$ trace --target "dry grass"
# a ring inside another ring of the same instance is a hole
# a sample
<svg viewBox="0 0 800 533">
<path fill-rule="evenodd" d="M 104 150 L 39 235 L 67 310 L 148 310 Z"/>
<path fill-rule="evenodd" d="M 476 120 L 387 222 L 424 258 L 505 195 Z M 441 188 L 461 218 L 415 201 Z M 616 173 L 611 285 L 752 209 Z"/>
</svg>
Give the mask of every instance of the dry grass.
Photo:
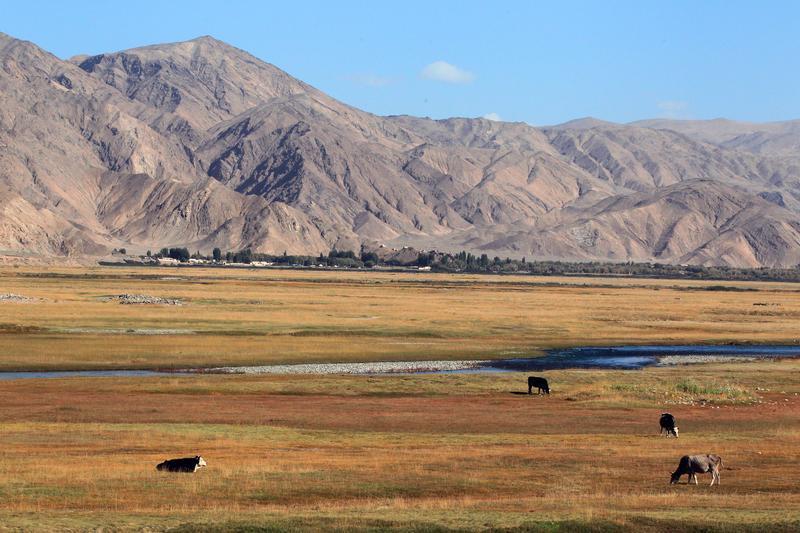
<svg viewBox="0 0 800 533">
<path fill-rule="evenodd" d="M 27 530 L 143 529 L 216 530 L 530 530 L 534 531 L 795 530 L 800 526 L 800 395 L 800 360 L 620 371 L 551 371 L 552 396 L 527 396 L 523 374 L 380 376 L 240 376 L 202 375 L 131 379 L 71 379 L 0 382 L 0 527 Z M 140 368 L 290 362 L 523 356 L 556 346 L 632 343 L 796 342 L 800 302 L 795 284 L 676 282 L 672 281 L 189 269 L 70 269 L 50 271 L 0 268 L 0 290 L 43 299 L 37 304 L 0 304 L 0 368 Z M 709 452 L 725 457 L 721 487 L 666 484 L 681 454 Z M 194 475 L 162 475 L 153 468 L 162 459 L 202 452 L 210 467 Z M 124 306 L 101 299 L 122 292 L 184 299 L 185 306 Z M 677 415 L 681 439 L 659 438 L 657 419 L 664 409 Z M 173 330 L 169 335 L 141 334 L 160 329 Z M 707 290 L 717 284 L 738 290 Z"/>
<path fill-rule="evenodd" d="M 800 342 L 796 326 L 800 313 L 799 287 L 791 284 L 726 282 L 721 285 L 739 290 L 708 290 L 721 282 L 518 277 L 340 272 L 314 272 L 163 268 L 141 269 L 105 268 L 53 271 L 1 268 L 0 290 L 44 299 L 36 304 L 0 304 L 0 337 L 6 352 L 0 362 L 1 369 L 132 368 L 204 366 L 292 362 L 472 358 L 536 355 L 547 347 L 647 343 Z M 130 292 L 185 300 L 185 306 L 122 305 L 101 300 L 104 296 Z M 150 335 L 154 330 L 171 330 L 173 335 Z"/>
<path fill-rule="evenodd" d="M 746 398 L 721 392 L 707 406 L 673 404 L 675 388 L 687 368 L 665 368 L 640 371 L 562 371 L 546 373 L 553 383 L 552 396 L 525 395 L 523 374 L 382 377 L 196 376 L 139 379 L 73 379 L 0 382 L 0 523 L 82 529 L 102 522 L 122 529 L 186 527 L 272 527 L 278 529 L 434 529 L 535 528 L 572 530 L 591 526 L 657 530 L 698 526 L 736 530 L 796 526 L 800 520 L 800 464 L 795 450 L 800 446 L 800 362 L 787 361 L 691 367 L 696 383 L 727 382 L 752 393 Z M 719 453 L 725 460 L 721 487 L 669 485 L 669 474 L 683 453 Z M 165 475 L 153 469 L 164 458 L 202 452 L 210 466 L 194 475 Z M 658 414 L 667 408 L 677 416 L 682 431 L 680 440 L 658 437 Z"/>
</svg>

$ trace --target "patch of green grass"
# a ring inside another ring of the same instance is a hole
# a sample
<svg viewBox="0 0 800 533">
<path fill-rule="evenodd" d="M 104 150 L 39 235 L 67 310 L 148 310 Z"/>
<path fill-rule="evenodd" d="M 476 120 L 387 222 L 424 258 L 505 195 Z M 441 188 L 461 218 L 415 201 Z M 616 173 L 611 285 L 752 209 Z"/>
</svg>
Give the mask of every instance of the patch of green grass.
<svg viewBox="0 0 800 533">
<path fill-rule="evenodd" d="M 510 528 L 492 529 L 495 531 L 507 533 L 538 532 L 589 532 L 593 533 L 620 532 L 649 532 L 676 531 L 696 533 L 738 533 L 770 531 L 785 532 L 796 531 L 799 524 L 795 522 L 784 522 L 769 524 L 734 524 L 722 522 L 698 522 L 640 517 L 617 522 L 609 520 L 578 520 L 527 522 L 519 526 Z"/>
<path fill-rule="evenodd" d="M 788 520 L 765 523 L 739 523 L 723 521 L 698 521 L 643 517 L 600 518 L 594 519 L 585 518 L 557 520 L 532 518 L 512 526 L 495 514 L 468 512 L 446 520 L 427 512 L 413 518 L 406 515 L 379 517 L 370 516 L 320 515 L 283 516 L 273 513 L 263 513 L 258 516 L 221 519 L 214 516 L 160 516 L 113 514 L 100 519 L 96 516 L 75 514 L 41 513 L 31 516 L 0 515 L 0 521 L 7 526 L 24 530 L 45 528 L 76 531 L 102 529 L 121 531 L 167 531 L 173 533 L 181 533 L 198 531 L 211 532 L 262 533 L 319 531 L 368 533 L 388 531 L 422 533 L 445 533 L 475 531 L 491 531 L 503 533 L 612 533 L 632 531 L 650 533 L 666 531 L 679 531 L 693 533 L 753 533 L 765 531 L 782 533 L 798 531 L 800 522 Z M 513 512 L 508 522 L 519 522 Z"/>
<path fill-rule="evenodd" d="M 693 380 L 689 379 L 684 379 L 675 385 L 676 391 L 692 394 L 699 394 L 703 392 L 703 387 L 699 384 Z"/>
<path fill-rule="evenodd" d="M 740 399 L 751 396 L 749 392 L 738 386 L 727 383 L 722 384 L 718 383 L 713 383 L 701 384 L 691 379 L 683 379 L 675 385 L 676 391 L 696 395 L 707 395 L 722 396 L 728 399 Z"/>
<path fill-rule="evenodd" d="M 208 532 L 265 533 L 313 531 L 349 532 L 366 532 L 403 531 L 421 533 L 440 533 L 459 531 L 470 531 L 466 529 L 453 529 L 433 523 L 421 521 L 401 522 L 391 520 L 365 519 L 356 521 L 336 519 L 329 517 L 304 517 L 263 522 L 259 524 L 252 524 L 237 522 L 229 522 L 211 525 L 207 524 L 187 523 L 168 530 L 175 533 L 192 532 L 200 530 Z"/>
<path fill-rule="evenodd" d="M 711 383 L 701 384 L 692 379 L 683 379 L 675 385 L 675 389 L 679 392 L 684 392 L 690 394 L 704 394 L 723 395 L 727 396 L 731 395 L 738 396 L 745 394 L 745 391 L 741 388 L 727 383 L 723 384 L 715 383 Z"/>
<path fill-rule="evenodd" d="M 55 498 L 78 498 L 83 497 L 86 493 L 86 489 L 82 487 L 61 485 L 28 485 L 23 483 L 13 482 L 0 485 L 0 500 L 9 501 L 16 499 L 22 499 L 31 501 L 44 500 Z"/>
</svg>

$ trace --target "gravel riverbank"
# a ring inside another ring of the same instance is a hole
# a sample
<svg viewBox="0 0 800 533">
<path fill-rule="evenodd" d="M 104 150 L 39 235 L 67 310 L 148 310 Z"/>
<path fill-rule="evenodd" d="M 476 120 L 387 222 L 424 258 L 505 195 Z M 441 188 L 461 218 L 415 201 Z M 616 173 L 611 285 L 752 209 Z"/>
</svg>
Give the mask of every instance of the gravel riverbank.
<svg viewBox="0 0 800 533">
<path fill-rule="evenodd" d="M 708 363 L 733 362 L 744 362 L 772 358 L 776 355 L 723 355 L 688 354 L 684 355 L 665 355 L 645 357 L 637 356 L 605 358 L 548 361 L 547 357 L 529 359 L 501 360 L 410 361 L 392 362 L 334 363 L 271 365 L 213 368 L 195 372 L 235 374 L 344 374 L 357 375 L 475 371 L 514 371 L 531 372 L 575 368 L 620 368 L 635 369 L 653 365 L 658 366 L 671 366 Z"/>
<path fill-rule="evenodd" d="M 244 374 L 383 374 L 452 371 L 477 369 L 489 362 L 485 360 L 458 360 L 454 361 L 413 361 L 391 362 L 339 363 L 274 365 L 234 367 L 223 367 L 206 370 L 206 372 L 217 373 Z"/>
<path fill-rule="evenodd" d="M 719 355 L 671 355 L 669 356 L 663 356 L 658 358 L 657 366 L 671 366 L 693 364 L 731 362 L 745 362 L 774 357 L 768 355 L 762 356 L 741 356 Z"/>
</svg>

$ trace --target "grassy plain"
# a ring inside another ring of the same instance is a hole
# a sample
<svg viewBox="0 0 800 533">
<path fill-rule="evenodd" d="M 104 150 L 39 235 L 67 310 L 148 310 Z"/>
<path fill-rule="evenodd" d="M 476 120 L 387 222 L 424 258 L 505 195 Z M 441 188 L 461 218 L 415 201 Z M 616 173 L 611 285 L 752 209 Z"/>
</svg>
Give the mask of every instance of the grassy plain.
<svg viewBox="0 0 800 533">
<path fill-rule="evenodd" d="M 524 374 L 383 376 L 181 376 L 134 379 L 89 378 L 0 382 L 0 524 L 23 529 L 90 529 L 102 524 L 112 529 L 367 530 L 665 530 L 788 531 L 800 528 L 800 361 L 783 361 L 650 369 L 642 371 L 548 371 L 553 388 L 551 396 L 525 395 Z M 718 453 L 725 459 L 721 487 L 708 487 L 708 476 L 701 476 L 699 485 L 668 485 L 669 475 L 685 453 Z M 161 459 L 201 453 L 210 466 L 193 475 L 166 475 L 153 469 Z M 658 437 L 658 414 L 665 409 L 675 413 L 682 431 L 679 439 Z M 679 385 L 689 373 L 700 388 L 694 393 Z"/>
<path fill-rule="evenodd" d="M 0 369 L 166 368 L 299 362 L 489 358 L 535 355 L 548 348 L 580 345 L 759 342 L 800 343 L 800 286 L 793 284 L 661 280 L 376 273 L 154 268 L 108 268 L 43 270 L 28 268 L 0 268 L 0 293 L 14 293 L 41 299 L 36 303 L 0 303 L 0 337 L 3 347 Z M 123 305 L 103 298 L 124 293 L 183 299 L 183 306 Z"/>
<path fill-rule="evenodd" d="M 525 395 L 524 374 L 377 376 L 260 376 L 182 375 L 133 379 L 99 378 L 0 381 L 0 530 L 238 530 L 325 530 L 688 531 L 797 531 L 800 522 L 800 360 L 647 369 L 642 371 L 546 371 L 554 392 L 549 396 Z M 49 270 L 1 268 L 0 291 L 41 299 L 34 303 L 0 303 L 0 369 L 156 368 L 280 362 L 392 360 L 522 356 L 559 346 L 648 343 L 799 342 L 800 287 L 791 284 L 334 272 L 106 268 Z M 717 453 L 725 458 L 721 486 L 668 485 L 669 474 L 686 453 Z M 201 453 L 210 465 L 194 475 L 165 475 L 154 470 L 157 461 Z M 103 299 L 123 292 L 184 299 L 183 306 L 125 305 Z M 678 417 L 680 439 L 658 437 L 658 415 L 667 409 Z"/>
</svg>

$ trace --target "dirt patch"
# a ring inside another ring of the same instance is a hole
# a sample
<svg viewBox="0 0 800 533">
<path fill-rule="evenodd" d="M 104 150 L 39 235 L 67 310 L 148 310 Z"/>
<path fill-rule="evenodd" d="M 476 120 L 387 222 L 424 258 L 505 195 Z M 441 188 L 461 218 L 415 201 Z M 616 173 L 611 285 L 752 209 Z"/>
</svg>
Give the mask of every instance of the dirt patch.
<svg viewBox="0 0 800 533">
<path fill-rule="evenodd" d="M 59 333 L 81 334 L 120 335 L 188 335 L 195 334 L 195 330 L 185 329 L 177 329 L 173 328 L 167 329 L 141 328 L 59 328 L 50 330 Z"/>
<path fill-rule="evenodd" d="M 42 328 L 36 326 L 16 324 L 12 323 L 0 323 L 0 334 L 19 334 L 38 333 L 43 331 Z"/>
</svg>

